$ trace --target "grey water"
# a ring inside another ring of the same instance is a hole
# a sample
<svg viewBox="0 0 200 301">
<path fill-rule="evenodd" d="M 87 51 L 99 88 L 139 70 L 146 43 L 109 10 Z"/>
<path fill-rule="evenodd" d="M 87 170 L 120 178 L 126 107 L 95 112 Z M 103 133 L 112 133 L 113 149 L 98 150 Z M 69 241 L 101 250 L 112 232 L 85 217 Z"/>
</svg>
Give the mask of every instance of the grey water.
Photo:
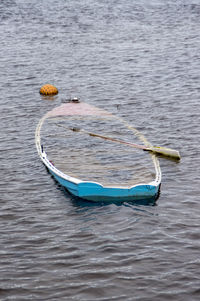
<svg viewBox="0 0 200 301">
<path fill-rule="evenodd" d="M 0 213 L 0 300 L 60 300 L 127 300 L 200 300 L 200 295 L 200 154 L 199 150 L 200 136 L 200 0 L 139 0 L 73 0 L 0 0 L 0 7 Z M 182 158 L 179 163 L 160 158 L 162 177 L 161 194 L 155 205 L 133 204 L 94 204 L 75 199 L 55 183 L 42 164 L 35 149 L 34 134 L 37 123 L 44 114 L 67 98 L 75 96 L 93 105 L 102 107 L 123 118 L 140 130 L 153 144 L 171 147 L 180 151 Z M 48 82 L 55 85 L 60 92 L 56 97 L 44 98 L 39 93 L 40 87 Z"/>
</svg>

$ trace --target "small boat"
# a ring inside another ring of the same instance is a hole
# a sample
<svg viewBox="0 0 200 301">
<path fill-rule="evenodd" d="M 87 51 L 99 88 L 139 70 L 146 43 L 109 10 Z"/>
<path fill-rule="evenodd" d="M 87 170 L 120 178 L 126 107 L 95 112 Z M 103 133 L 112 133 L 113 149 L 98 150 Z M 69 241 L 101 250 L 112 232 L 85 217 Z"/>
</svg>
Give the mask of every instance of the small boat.
<svg viewBox="0 0 200 301">
<path fill-rule="evenodd" d="M 140 149 L 136 148 L 132 148 L 129 141 L 138 140 L 147 148 L 152 146 L 138 130 L 134 128 L 122 119 L 102 109 L 83 102 L 76 101 L 72 102 L 64 103 L 45 114 L 40 120 L 37 126 L 35 134 L 35 142 L 38 153 L 42 161 L 55 180 L 74 196 L 90 201 L 99 202 L 125 202 L 144 200 L 154 200 L 158 199 L 161 182 L 161 172 L 157 156 L 152 152 L 144 152 Z"/>
</svg>

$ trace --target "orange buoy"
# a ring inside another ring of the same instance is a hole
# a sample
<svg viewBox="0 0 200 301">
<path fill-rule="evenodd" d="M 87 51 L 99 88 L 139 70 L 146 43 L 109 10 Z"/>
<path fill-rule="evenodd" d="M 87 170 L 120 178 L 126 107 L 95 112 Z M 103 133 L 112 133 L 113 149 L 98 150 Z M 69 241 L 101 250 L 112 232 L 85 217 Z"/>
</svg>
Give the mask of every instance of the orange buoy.
<svg viewBox="0 0 200 301">
<path fill-rule="evenodd" d="M 54 95 L 58 94 L 58 89 L 54 86 L 49 84 L 45 84 L 47 85 L 42 86 L 40 90 L 40 94 L 45 95 Z"/>
</svg>

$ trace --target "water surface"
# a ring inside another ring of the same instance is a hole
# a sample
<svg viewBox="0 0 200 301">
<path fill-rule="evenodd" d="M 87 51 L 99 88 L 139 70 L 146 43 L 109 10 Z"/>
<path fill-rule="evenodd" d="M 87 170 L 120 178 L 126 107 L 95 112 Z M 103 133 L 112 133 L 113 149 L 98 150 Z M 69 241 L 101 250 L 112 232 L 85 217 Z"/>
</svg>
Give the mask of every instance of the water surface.
<svg viewBox="0 0 200 301">
<path fill-rule="evenodd" d="M 0 5 L 0 34 L 1 55 L 0 59 L 1 113 L 0 126 L 1 130 L 0 151 L 1 168 L 0 187 L 0 300 L 170 300 L 199 300 L 200 295 L 199 224 L 199 209 L 200 181 L 199 170 L 200 157 L 199 153 L 200 129 L 199 115 L 200 49 L 200 2 L 196 0 L 187 1 L 155 0 L 146 1 L 118 0 L 105 1 L 95 0 L 75 1 L 53 0 L 1 0 Z M 59 187 L 46 171 L 37 154 L 34 143 L 34 133 L 38 121 L 46 112 L 73 95 L 90 104 L 104 108 L 125 119 L 139 129 L 153 144 L 167 146 L 180 150 L 182 157 L 180 164 L 160 158 L 162 173 L 162 185 L 161 194 L 155 206 L 148 206 L 123 203 L 118 206 L 114 204 L 106 205 L 88 203 L 75 199 Z M 59 90 L 59 94 L 52 98 L 44 98 L 39 93 L 40 87 L 46 83 L 54 84 Z"/>
</svg>

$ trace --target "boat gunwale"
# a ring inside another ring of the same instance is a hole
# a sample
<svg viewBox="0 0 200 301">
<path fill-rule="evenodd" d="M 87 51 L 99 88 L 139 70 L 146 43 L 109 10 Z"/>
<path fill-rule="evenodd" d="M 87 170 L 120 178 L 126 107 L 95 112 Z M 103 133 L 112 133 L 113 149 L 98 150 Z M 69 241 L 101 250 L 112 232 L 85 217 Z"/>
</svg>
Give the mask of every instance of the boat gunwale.
<svg viewBox="0 0 200 301">
<path fill-rule="evenodd" d="M 84 181 L 80 179 L 70 176 L 64 173 L 55 167 L 49 160 L 47 155 L 43 148 L 43 145 L 41 145 L 41 141 L 40 132 L 43 124 L 45 120 L 52 116 L 51 114 L 52 110 L 48 112 L 40 119 L 35 132 L 35 142 L 38 153 L 44 165 L 59 177 L 61 177 L 61 178 L 77 185 L 81 183 L 87 183 L 94 184 L 98 185 L 103 188 L 128 190 L 141 186 L 153 186 L 156 188 L 160 186 L 161 182 L 161 172 L 158 159 L 157 158 L 155 154 L 151 153 L 150 154 L 151 157 L 154 164 L 156 175 L 154 180 L 150 182 L 146 183 L 140 183 L 130 186 L 123 186 L 123 187 L 119 185 L 113 186 L 107 186 L 95 181 Z M 135 131 L 135 134 L 139 136 L 139 139 L 143 141 L 144 144 L 152 145 L 144 138 L 144 141 L 143 139 L 143 134 L 139 135 L 140 133 L 139 131 L 129 126 L 131 128 Z M 107 114 L 110 114 L 106 116 L 111 116 L 116 117 L 110 113 Z M 124 124 L 128 125 L 128 123 L 122 120 Z M 63 115 L 59 115 L 57 116 L 61 116 Z"/>
</svg>

